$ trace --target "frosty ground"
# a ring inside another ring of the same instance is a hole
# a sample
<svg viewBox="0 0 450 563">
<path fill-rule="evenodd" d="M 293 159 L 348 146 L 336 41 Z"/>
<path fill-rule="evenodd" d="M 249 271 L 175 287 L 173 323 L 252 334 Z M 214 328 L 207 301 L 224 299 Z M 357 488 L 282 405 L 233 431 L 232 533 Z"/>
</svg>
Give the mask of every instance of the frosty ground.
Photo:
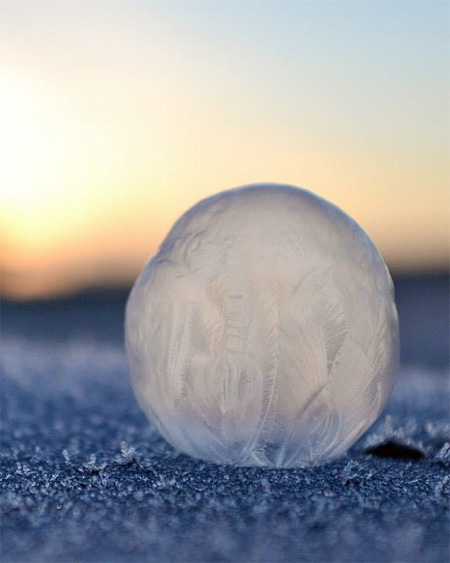
<svg viewBox="0 0 450 563">
<path fill-rule="evenodd" d="M 2 318 L 1 555 L 2 562 L 160 562 L 343 561 L 449 562 L 449 551 L 450 441 L 448 367 L 448 281 L 445 277 L 397 281 L 397 292 L 403 340 L 402 365 L 393 395 L 381 418 L 345 458 L 318 468 L 287 470 L 227 467 L 208 464 L 180 455 L 162 441 L 139 410 L 130 388 L 122 342 L 124 293 L 98 292 L 59 302 L 2 305 Z"/>
</svg>

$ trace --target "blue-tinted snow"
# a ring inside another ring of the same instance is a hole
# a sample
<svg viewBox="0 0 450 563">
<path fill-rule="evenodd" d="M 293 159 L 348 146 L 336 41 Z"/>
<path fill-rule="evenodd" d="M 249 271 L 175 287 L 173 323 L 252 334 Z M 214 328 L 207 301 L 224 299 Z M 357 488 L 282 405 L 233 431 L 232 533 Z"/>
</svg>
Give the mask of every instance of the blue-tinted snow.
<svg viewBox="0 0 450 563">
<path fill-rule="evenodd" d="M 1 549 L 1 562 L 167 562 L 336 561 L 449 562 L 450 438 L 448 364 L 448 281 L 440 279 L 433 281 L 402 281 L 396 285 L 403 333 L 410 339 L 403 349 L 403 364 L 393 395 L 384 414 L 347 457 L 319 468 L 284 470 L 215 466 L 178 455 L 160 439 L 138 408 L 130 388 L 122 343 L 123 295 L 103 294 L 47 304 L 3 304 L 2 334 Z"/>
</svg>

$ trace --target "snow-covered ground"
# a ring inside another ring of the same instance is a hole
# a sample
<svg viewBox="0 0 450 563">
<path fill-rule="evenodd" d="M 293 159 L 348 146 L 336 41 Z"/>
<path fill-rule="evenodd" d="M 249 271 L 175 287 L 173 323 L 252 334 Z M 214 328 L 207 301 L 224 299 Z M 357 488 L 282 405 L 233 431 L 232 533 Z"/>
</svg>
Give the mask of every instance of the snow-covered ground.
<svg viewBox="0 0 450 563">
<path fill-rule="evenodd" d="M 95 292 L 69 301 L 23 304 L 6 303 L 2 306 L 1 361 L 2 367 L 1 488 L 1 562 L 193 561 L 344 561 L 449 562 L 448 529 L 450 446 L 448 358 L 448 280 L 442 277 L 397 281 L 397 294 L 403 338 L 402 363 L 394 392 L 382 416 L 345 458 L 318 468 L 286 470 L 213 466 L 178 454 L 162 441 L 139 410 L 130 388 L 122 341 L 124 293 Z"/>
</svg>

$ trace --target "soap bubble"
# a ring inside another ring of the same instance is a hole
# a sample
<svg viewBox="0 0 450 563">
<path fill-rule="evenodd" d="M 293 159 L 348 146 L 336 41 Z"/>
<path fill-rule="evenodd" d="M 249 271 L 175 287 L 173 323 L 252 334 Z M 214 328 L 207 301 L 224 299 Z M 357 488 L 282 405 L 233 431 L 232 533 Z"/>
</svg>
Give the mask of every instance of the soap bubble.
<svg viewBox="0 0 450 563">
<path fill-rule="evenodd" d="M 139 402 L 162 436 L 178 450 L 210 462 L 244 465 L 290 467 L 321 463 L 342 455 L 378 417 L 390 393 L 398 360 L 398 324 L 391 277 L 375 246 L 360 227 L 337 207 L 305 190 L 284 185 L 262 184 L 226 191 L 199 202 L 178 220 L 154 256 L 132 288 L 126 310 L 126 343 L 133 386 Z"/>
</svg>

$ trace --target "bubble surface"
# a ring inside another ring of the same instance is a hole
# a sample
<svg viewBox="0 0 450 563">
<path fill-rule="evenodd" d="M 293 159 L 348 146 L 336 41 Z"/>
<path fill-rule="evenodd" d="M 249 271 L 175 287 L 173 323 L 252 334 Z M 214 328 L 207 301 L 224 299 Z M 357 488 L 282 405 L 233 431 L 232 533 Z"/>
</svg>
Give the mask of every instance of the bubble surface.
<svg viewBox="0 0 450 563">
<path fill-rule="evenodd" d="M 308 191 L 285 185 L 259 184 L 222 192 L 195 205 L 177 221 L 155 255 L 149 262 L 131 290 L 126 313 L 126 344 L 133 388 L 142 407 L 164 438 L 177 449 L 197 458 L 218 463 L 263 466 L 290 467 L 321 463 L 344 454 L 378 417 L 390 393 L 399 355 L 398 323 L 391 277 L 376 247 L 360 227 L 340 209 Z"/>
</svg>

